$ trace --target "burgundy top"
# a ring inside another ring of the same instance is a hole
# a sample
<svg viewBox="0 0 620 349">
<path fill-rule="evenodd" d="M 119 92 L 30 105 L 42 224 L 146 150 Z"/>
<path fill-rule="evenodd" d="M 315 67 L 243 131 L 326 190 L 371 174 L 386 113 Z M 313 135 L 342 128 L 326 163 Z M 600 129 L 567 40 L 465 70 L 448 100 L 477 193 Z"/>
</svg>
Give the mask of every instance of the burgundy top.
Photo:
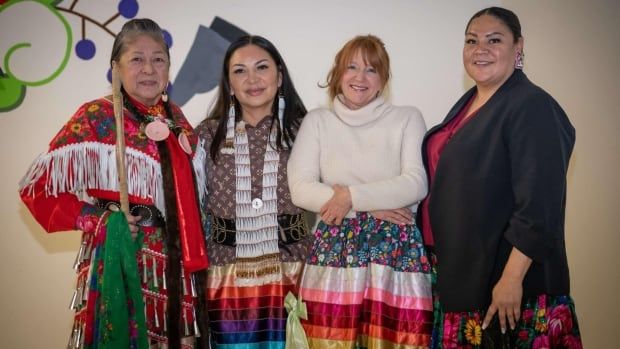
<svg viewBox="0 0 620 349">
<path fill-rule="evenodd" d="M 470 100 L 465 105 L 454 118 L 430 135 L 427 140 L 426 150 L 427 152 L 429 186 L 432 190 L 432 185 L 433 181 L 441 154 L 445 146 L 456 133 L 473 117 L 477 110 L 473 112 L 471 116 L 465 119 L 465 116 L 477 94 L 474 94 Z M 430 220 L 428 205 L 431 195 L 430 190 L 428 195 L 424 200 L 422 207 L 422 231 L 425 244 L 429 246 L 434 246 L 434 242 Z"/>
</svg>

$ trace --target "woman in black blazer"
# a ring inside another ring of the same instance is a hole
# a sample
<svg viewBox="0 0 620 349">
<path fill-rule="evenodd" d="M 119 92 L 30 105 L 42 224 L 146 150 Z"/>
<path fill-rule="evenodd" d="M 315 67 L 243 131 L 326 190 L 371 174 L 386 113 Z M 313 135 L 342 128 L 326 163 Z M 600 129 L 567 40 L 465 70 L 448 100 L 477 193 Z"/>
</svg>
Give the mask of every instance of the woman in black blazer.
<svg viewBox="0 0 620 349">
<path fill-rule="evenodd" d="M 513 12 L 502 8 L 493 7 L 477 12 L 467 25 L 463 55 L 465 69 L 476 85 L 458 101 L 441 124 L 430 130 L 425 137 L 423 148 L 424 161 L 430 180 L 430 193 L 418 212 L 418 222 L 422 227 L 426 243 L 435 250 L 437 265 L 435 316 L 432 348 L 582 348 L 572 299 L 569 295 L 569 277 L 564 237 L 564 223 L 566 192 L 566 173 L 575 138 L 575 131 L 563 110 L 549 94 L 529 81 L 522 71 L 523 39 L 518 18 Z"/>
</svg>

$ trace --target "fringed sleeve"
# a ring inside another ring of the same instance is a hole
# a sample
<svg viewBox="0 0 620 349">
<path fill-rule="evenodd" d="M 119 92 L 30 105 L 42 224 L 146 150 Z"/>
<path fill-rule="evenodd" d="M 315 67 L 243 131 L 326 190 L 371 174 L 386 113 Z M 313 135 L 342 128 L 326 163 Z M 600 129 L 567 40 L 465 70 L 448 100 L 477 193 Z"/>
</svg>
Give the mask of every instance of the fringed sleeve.
<svg viewBox="0 0 620 349">
<path fill-rule="evenodd" d="M 86 205 L 93 206 L 89 203 L 89 191 L 98 190 L 118 192 L 118 176 L 115 158 L 115 133 L 110 101 L 101 99 L 84 104 L 65 125 L 51 142 L 49 150 L 37 158 L 19 184 L 20 196 L 37 221 L 49 232 L 78 229 L 76 222 Z M 126 138 L 128 146 L 126 156 L 129 192 L 130 196 L 152 202 L 165 216 L 165 208 L 163 200 L 161 170 L 156 151 L 141 134 L 137 123 L 126 116 L 125 121 Z"/>
</svg>

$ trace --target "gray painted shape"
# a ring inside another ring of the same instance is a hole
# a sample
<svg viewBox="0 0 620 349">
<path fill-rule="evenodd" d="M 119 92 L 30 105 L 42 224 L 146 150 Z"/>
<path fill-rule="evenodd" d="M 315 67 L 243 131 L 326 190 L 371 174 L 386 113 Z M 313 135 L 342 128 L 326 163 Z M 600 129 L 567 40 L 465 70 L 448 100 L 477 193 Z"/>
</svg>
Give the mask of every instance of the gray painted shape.
<svg viewBox="0 0 620 349">
<path fill-rule="evenodd" d="M 240 37 L 249 34 L 240 28 L 229 22 L 217 16 L 216 16 L 209 27 L 214 30 L 231 43 L 235 41 Z"/>
<path fill-rule="evenodd" d="M 173 84 L 172 95 L 173 101 L 181 106 L 188 102 L 195 94 L 207 92 L 217 86 L 219 82 L 224 56 L 230 42 L 216 32 L 209 28 L 202 25 L 198 28 L 197 33 L 191 48 Z"/>
</svg>

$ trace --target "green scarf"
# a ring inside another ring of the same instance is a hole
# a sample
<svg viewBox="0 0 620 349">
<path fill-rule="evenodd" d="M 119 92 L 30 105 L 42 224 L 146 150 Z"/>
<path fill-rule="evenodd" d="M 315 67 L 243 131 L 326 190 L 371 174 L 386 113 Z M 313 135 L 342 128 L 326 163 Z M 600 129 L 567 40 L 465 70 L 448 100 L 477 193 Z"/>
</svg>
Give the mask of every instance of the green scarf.
<svg viewBox="0 0 620 349">
<path fill-rule="evenodd" d="M 109 215 L 106 227 L 106 237 L 104 245 L 104 252 L 101 257 L 103 261 L 103 271 L 100 303 L 96 310 L 98 322 L 97 348 L 103 349 L 134 348 L 143 349 L 148 349 L 147 332 L 140 281 L 137 264 L 136 255 L 141 246 L 143 238 L 143 232 L 139 233 L 138 237 L 133 242 L 125 215 L 121 212 L 114 212 Z"/>
</svg>

